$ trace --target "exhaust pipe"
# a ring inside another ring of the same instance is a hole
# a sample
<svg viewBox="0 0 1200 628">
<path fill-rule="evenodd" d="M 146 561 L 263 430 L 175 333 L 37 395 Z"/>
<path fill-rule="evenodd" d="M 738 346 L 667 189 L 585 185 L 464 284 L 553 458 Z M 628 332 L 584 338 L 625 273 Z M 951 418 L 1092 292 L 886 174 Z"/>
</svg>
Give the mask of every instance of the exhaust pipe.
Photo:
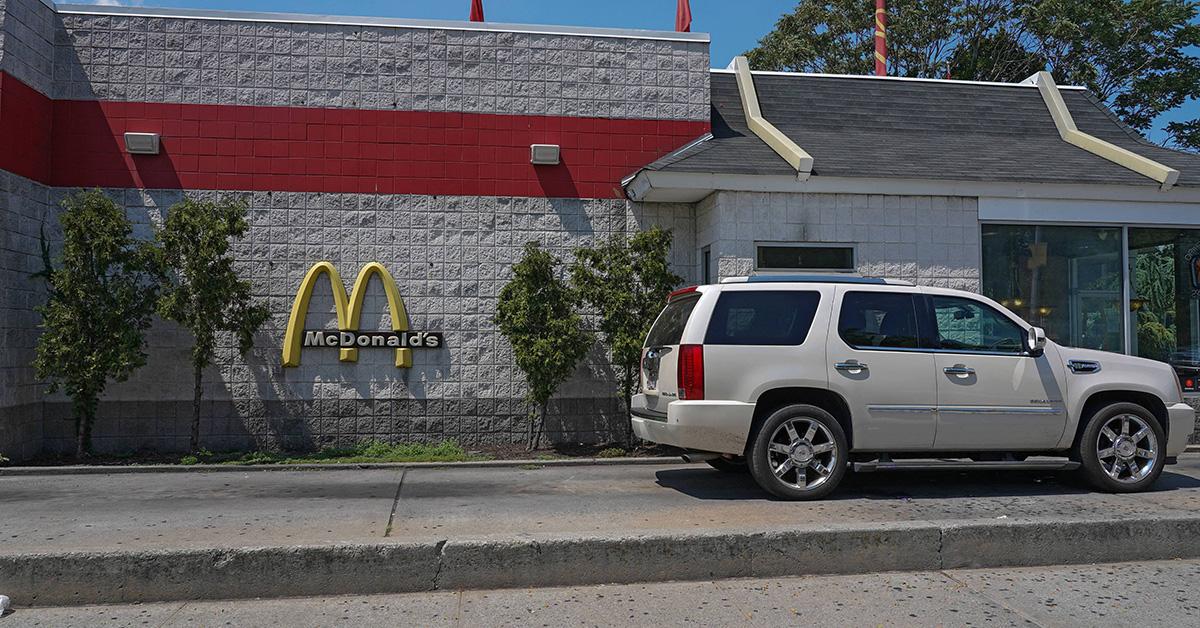
<svg viewBox="0 0 1200 628">
<path fill-rule="evenodd" d="M 693 463 L 704 462 L 722 457 L 722 455 L 718 453 L 708 452 L 694 452 L 690 451 L 682 454 L 681 456 L 684 461 L 688 463 Z"/>
</svg>

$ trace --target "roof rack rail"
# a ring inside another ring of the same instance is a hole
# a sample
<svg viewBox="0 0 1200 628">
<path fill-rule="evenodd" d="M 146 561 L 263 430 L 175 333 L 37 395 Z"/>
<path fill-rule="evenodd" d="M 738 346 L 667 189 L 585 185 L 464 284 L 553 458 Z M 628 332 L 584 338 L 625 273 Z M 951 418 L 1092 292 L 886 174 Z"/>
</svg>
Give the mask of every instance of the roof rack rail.
<svg viewBox="0 0 1200 628">
<path fill-rule="evenodd" d="M 741 277 L 730 277 L 723 279 L 720 283 L 830 283 L 853 284 L 914 286 L 913 282 L 855 275 L 809 274 L 766 274 Z"/>
</svg>

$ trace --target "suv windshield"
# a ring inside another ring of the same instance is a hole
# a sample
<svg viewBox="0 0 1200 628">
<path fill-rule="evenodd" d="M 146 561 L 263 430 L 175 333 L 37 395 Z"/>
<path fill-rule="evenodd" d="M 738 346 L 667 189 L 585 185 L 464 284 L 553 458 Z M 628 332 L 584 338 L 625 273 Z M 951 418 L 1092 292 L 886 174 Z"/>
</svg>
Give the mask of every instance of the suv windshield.
<svg viewBox="0 0 1200 628">
<path fill-rule="evenodd" d="M 652 326 L 646 341 L 646 347 L 652 347 L 679 344 L 684 328 L 691 313 L 699 300 L 700 294 L 696 294 L 672 299 Z"/>
</svg>

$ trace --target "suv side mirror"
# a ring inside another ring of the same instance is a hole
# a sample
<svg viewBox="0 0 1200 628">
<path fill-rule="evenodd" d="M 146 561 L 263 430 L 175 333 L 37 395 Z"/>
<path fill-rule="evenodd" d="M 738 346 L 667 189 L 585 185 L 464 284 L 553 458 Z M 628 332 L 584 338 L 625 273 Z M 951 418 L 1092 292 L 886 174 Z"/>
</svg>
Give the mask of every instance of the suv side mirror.
<svg viewBox="0 0 1200 628">
<path fill-rule="evenodd" d="M 1044 349 L 1046 345 L 1047 341 L 1046 335 L 1044 329 L 1032 325 L 1028 330 L 1027 345 L 1027 349 L 1030 355 L 1034 357 L 1039 357 L 1044 354 Z"/>
</svg>

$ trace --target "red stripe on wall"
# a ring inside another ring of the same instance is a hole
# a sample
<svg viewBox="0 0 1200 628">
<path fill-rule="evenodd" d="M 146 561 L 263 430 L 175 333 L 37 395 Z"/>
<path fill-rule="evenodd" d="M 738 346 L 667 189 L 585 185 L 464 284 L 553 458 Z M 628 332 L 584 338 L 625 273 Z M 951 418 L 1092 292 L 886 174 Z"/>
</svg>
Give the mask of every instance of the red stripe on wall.
<svg viewBox="0 0 1200 628">
<path fill-rule="evenodd" d="M 51 176 L 52 100 L 7 73 L 0 72 L 0 168 L 38 182 L 49 183 Z"/>
<path fill-rule="evenodd" d="M 34 129 L 0 148 L 5 163 L 22 161 L 21 154 L 32 151 L 51 165 L 24 175 L 55 186 L 142 187 L 149 188 L 602 198 L 622 197 L 619 179 L 708 131 L 709 122 L 502 115 L 462 113 L 50 100 L 12 78 L 5 77 L 3 103 L 9 100 L 9 83 L 21 85 L 14 111 L 40 107 L 52 109 L 52 128 Z M 161 133 L 161 155 L 135 157 L 124 152 L 124 132 Z M 531 166 L 530 144 L 560 144 L 562 163 L 556 166 Z M 22 126 L 4 108 L 4 131 Z M 36 142 L 37 134 L 51 137 L 49 142 Z"/>
</svg>

